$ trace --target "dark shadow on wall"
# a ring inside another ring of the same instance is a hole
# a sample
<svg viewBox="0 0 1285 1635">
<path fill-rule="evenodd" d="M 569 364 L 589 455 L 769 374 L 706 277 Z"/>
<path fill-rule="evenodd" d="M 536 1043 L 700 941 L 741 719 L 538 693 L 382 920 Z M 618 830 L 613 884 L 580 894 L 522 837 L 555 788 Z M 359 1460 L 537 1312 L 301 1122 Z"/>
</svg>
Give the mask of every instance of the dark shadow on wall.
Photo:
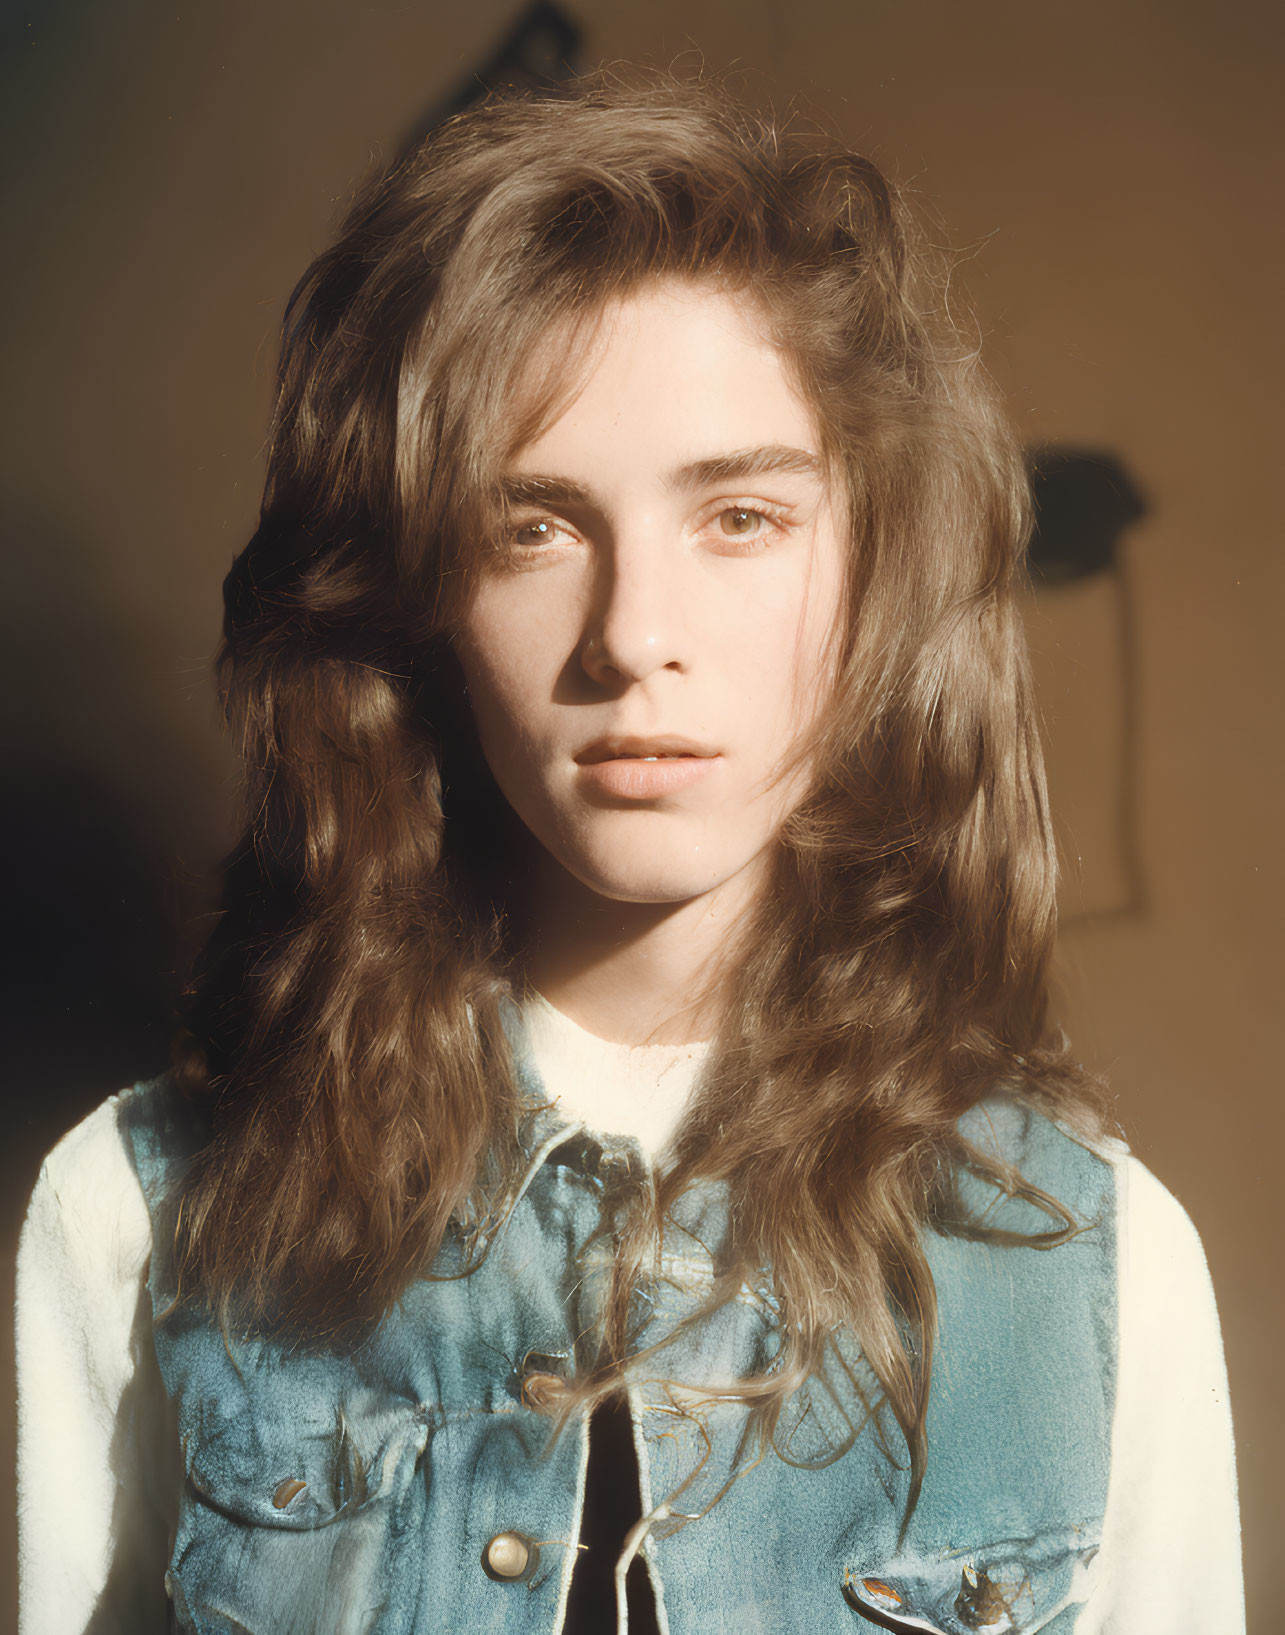
<svg viewBox="0 0 1285 1635">
<path fill-rule="evenodd" d="M 5 903 L 7 931 L 0 963 L 0 1023 L 6 1043 L 0 1075 L 0 1094 L 10 1135 L 8 1162 L 13 1163 L 15 1145 L 38 1153 L 107 1092 L 165 1065 L 178 973 L 177 907 L 170 864 L 139 830 L 115 793 L 93 775 L 70 767 L 9 766 L 0 800 L 0 889 Z"/>
<path fill-rule="evenodd" d="M 1040 598 L 1056 598 L 1062 588 L 1093 578 L 1111 583 L 1116 606 L 1119 742 L 1113 761 L 1108 749 L 1087 786 L 1109 791 L 1114 807 L 1112 826 L 1122 894 L 1108 906 L 1061 913 L 1061 924 L 1102 924 L 1144 916 L 1148 910 L 1147 877 L 1142 853 L 1139 802 L 1141 747 L 1137 606 L 1127 547 L 1127 533 L 1149 513 L 1150 503 L 1133 478 L 1124 460 L 1109 450 L 1045 445 L 1026 450 L 1036 520 L 1027 558 L 1031 578 Z"/>
<path fill-rule="evenodd" d="M 10 505 L 7 510 L 0 588 L 0 896 L 5 924 L 0 957 L 0 1104 L 5 1139 L 0 1165 L 0 1298 L 9 1312 L 18 1233 L 42 1157 L 61 1135 L 109 1094 L 166 1066 L 175 1003 L 214 896 L 206 856 L 228 794 L 211 751 L 212 682 L 202 663 L 179 675 L 169 634 L 151 629 L 104 574 L 105 546 Z M 12 1499 L 0 1508 L 0 1627 L 14 1627 L 16 1519 Z M 11 1348 L 7 1330 L 0 1363 L 0 1463 L 12 1471 L 16 1434 Z M 193 731 L 184 734 L 185 700 L 175 707 L 180 690 L 191 698 Z"/>
<path fill-rule="evenodd" d="M 503 89 L 548 92 L 585 70 L 582 28 L 562 8 L 548 0 L 535 0 L 517 18 L 490 55 L 470 72 L 445 96 L 432 104 L 404 139 L 403 152 L 412 151 L 436 127 L 494 91 Z"/>
<path fill-rule="evenodd" d="M 171 633 L 155 630 L 104 572 L 105 546 L 10 505 L 0 595 L 0 888 L 5 908 L 5 935 L 0 953 L 0 1021 L 6 1046 L 0 1058 L 0 1103 L 7 1130 L 7 1209 L 32 1175 L 24 1158 L 44 1148 L 104 1094 L 165 1065 L 174 1002 L 212 890 L 202 879 L 213 826 L 205 819 L 227 797 L 202 732 L 212 740 L 212 682 L 202 663 L 178 675 Z M 193 732 L 182 742 L 187 701 Z"/>
</svg>

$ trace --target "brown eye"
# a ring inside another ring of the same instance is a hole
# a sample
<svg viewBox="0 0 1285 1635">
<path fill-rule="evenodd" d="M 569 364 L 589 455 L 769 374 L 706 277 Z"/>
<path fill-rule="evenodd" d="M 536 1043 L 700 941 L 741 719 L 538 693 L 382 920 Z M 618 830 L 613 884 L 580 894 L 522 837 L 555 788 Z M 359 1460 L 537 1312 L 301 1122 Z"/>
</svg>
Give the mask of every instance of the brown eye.
<svg viewBox="0 0 1285 1635">
<path fill-rule="evenodd" d="M 752 537 L 758 533 L 764 520 L 762 513 L 745 508 L 732 508 L 721 513 L 720 524 L 724 534 L 733 537 Z"/>
<path fill-rule="evenodd" d="M 547 542 L 551 536 L 552 530 L 547 522 L 540 521 L 523 525 L 517 528 L 514 533 L 514 543 L 519 546 L 530 546 L 543 544 Z"/>
</svg>

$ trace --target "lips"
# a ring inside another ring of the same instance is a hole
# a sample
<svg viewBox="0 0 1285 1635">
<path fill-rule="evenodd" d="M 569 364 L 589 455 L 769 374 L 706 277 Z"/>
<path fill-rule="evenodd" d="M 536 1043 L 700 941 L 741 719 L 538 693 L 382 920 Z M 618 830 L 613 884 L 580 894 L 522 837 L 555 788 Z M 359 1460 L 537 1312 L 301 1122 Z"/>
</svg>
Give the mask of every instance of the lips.
<svg viewBox="0 0 1285 1635">
<path fill-rule="evenodd" d="M 651 737 L 610 737 L 597 740 L 586 746 L 573 757 L 578 765 L 587 766 L 622 760 L 653 762 L 664 760 L 691 758 L 706 759 L 716 758 L 719 752 L 709 746 L 681 737 L 667 735 Z"/>
<path fill-rule="evenodd" d="M 614 803 L 648 802 L 677 793 L 710 775 L 721 763 L 720 751 L 685 738 L 665 735 L 650 737 L 609 737 L 592 742 L 575 755 L 580 781 L 586 792 Z"/>
</svg>

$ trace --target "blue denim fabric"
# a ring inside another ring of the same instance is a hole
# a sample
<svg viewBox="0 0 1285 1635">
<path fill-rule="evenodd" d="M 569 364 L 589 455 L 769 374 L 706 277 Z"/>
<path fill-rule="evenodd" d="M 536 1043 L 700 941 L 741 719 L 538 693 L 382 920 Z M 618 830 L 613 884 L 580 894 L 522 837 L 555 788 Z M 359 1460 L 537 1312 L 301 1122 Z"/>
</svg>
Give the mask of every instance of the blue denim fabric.
<svg viewBox="0 0 1285 1635">
<path fill-rule="evenodd" d="M 739 1377 L 769 1367 L 778 1346 L 772 1293 L 753 1289 L 665 1344 L 712 1280 L 724 1209 L 717 1187 L 687 1196 L 656 1276 L 642 1288 L 651 1358 L 636 1369 L 630 1387 L 645 1507 L 658 1513 L 644 1547 L 663 1628 L 675 1635 L 747 1635 L 893 1628 L 956 1635 L 1070 1634 L 1104 1516 L 1116 1356 L 1115 1194 L 1112 1167 L 1042 1118 L 995 1099 L 968 1115 L 968 1134 L 1002 1152 L 1089 1228 L 1056 1249 L 1001 1248 L 930 1234 L 924 1242 L 940 1298 L 925 1487 L 904 1543 L 897 1545 L 909 1474 L 889 1459 L 862 1405 L 869 1374 L 849 1340 L 836 1338 L 837 1365 L 790 1400 L 772 1449 L 760 1458 L 746 1436 L 746 1408 L 716 1394 Z M 221 1335 L 199 1308 L 173 1309 L 166 1195 L 193 1145 L 161 1081 L 135 1087 L 121 1113 L 157 1232 L 151 1275 L 157 1358 L 177 1411 L 187 1476 L 167 1581 L 179 1628 L 197 1635 L 410 1635 L 558 1630 L 579 1532 L 587 1428 L 575 1421 L 555 1438 L 549 1417 L 522 1401 L 523 1367 L 574 1372 L 603 1294 L 611 1241 L 597 1237 L 614 1182 L 638 1151 L 534 1113 L 525 1137 L 531 1162 L 520 1198 L 480 1266 L 464 1278 L 417 1282 L 364 1346 L 339 1356 Z M 539 1546 L 535 1566 L 522 1580 L 495 1581 L 481 1565 L 489 1539 L 514 1530 Z M 1032 1233 L 1049 1224 L 1034 1208 L 967 1181 L 989 1221 Z M 904 1446 L 888 1416 L 888 1446 L 904 1466 Z"/>
</svg>

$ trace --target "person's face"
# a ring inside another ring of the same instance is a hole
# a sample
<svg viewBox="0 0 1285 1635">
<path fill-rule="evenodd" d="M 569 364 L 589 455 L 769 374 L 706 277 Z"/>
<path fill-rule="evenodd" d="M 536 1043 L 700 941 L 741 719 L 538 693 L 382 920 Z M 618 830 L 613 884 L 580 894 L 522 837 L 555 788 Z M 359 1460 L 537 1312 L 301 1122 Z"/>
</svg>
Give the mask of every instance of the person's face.
<svg viewBox="0 0 1285 1635">
<path fill-rule="evenodd" d="M 596 893 L 618 902 L 677 903 L 699 897 L 761 865 L 783 820 L 805 792 L 809 769 L 791 759 L 828 700 L 846 576 L 842 518 L 822 470 L 816 428 L 747 299 L 702 286 L 664 282 L 609 307 L 576 397 L 551 427 L 512 456 L 504 482 L 512 502 L 506 555 L 486 556 L 462 620 L 458 649 L 483 750 L 499 788 L 531 832 L 562 867 Z"/>
</svg>

